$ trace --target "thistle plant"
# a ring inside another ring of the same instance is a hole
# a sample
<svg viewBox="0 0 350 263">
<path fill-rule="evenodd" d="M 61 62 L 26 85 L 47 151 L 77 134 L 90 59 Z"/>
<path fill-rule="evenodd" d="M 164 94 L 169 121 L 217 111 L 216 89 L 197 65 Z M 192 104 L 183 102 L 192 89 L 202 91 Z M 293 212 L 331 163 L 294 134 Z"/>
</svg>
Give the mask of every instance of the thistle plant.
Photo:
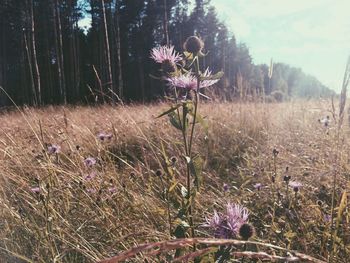
<svg viewBox="0 0 350 263">
<path fill-rule="evenodd" d="M 198 111 L 200 101 L 199 96 L 205 96 L 202 92 L 203 89 L 213 85 L 218 82 L 223 74 L 221 71 L 213 76 L 208 67 L 205 71 L 201 71 L 199 62 L 200 58 L 204 56 L 202 52 L 204 45 L 203 41 L 199 38 L 195 36 L 190 36 L 184 44 L 184 54 L 181 55 L 175 51 L 173 46 L 163 46 L 152 49 L 151 54 L 151 58 L 157 63 L 161 63 L 161 71 L 162 75 L 160 79 L 165 82 L 171 92 L 172 96 L 170 97 L 172 104 L 170 108 L 157 117 L 168 116 L 171 124 L 181 132 L 183 141 L 183 150 L 182 157 L 186 164 L 186 184 L 181 189 L 181 195 L 184 200 L 177 214 L 177 222 L 182 222 L 176 227 L 174 235 L 177 237 L 185 237 L 189 228 L 191 237 L 195 237 L 193 214 L 193 205 L 195 202 L 196 193 L 199 191 L 201 183 L 201 171 L 203 163 L 202 159 L 199 153 L 195 154 L 193 148 L 196 124 L 200 124 L 206 127 L 205 121 L 200 115 Z"/>
</svg>

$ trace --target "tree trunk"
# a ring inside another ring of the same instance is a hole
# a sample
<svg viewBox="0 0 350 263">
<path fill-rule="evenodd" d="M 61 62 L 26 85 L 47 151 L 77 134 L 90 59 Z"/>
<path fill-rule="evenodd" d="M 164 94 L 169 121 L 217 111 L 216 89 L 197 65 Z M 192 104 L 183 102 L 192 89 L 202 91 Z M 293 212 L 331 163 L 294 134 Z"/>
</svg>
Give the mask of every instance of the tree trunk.
<svg viewBox="0 0 350 263">
<path fill-rule="evenodd" d="M 43 39 L 44 47 L 45 53 L 44 51 L 45 57 L 43 64 L 44 62 L 45 72 L 44 70 L 45 81 L 43 85 L 45 86 L 45 92 L 43 92 L 43 96 L 42 100 L 46 103 L 48 103 L 52 104 L 54 99 L 53 92 L 55 83 L 52 78 L 52 72 L 51 51 L 51 44 L 50 33 L 51 25 L 50 23 L 46 23 L 42 26 L 44 27 L 43 34 L 44 34 Z M 51 12 L 51 7 L 50 2 L 47 2 L 45 6 L 45 11 L 47 11 L 47 13 L 45 13 L 45 19 L 48 20 L 52 17 L 50 16 Z"/>
<path fill-rule="evenodd" d="M 144 72 L 144 66 L 142 62 L 142 58 L 140 54 L 138 54 L 138 65 L 139 73 L 140 85 L 142 98 L 142 102 L 145 102 L 145 89 Z"/>
<path fill-rule="evenodd" d="M 4 17 L 2 17 L 0 18 L 1 24 L 1 34 L 0 53 L 0 87 L 4 89 L 5 89 L 6 81 L 6 40 L 5 25 L 5 21 Z M 0 92 L 0 106 L 4 106 L 6 101 L 6 97 L 4 94 L 4 92 Z"/>
<path fill-rule="evenodd" d="M 77 73 L 78 69 L 77 62 L 76 45 L 75 22 L 76 18 L 74 8 L 74 2 L 75 1 L 71 0 L 69 2 L 68 9 L 69 18 L 68 16 L 69 25 L 69 50 L 70 48 L 69 57 L 70 61 L 68 69 L 68 71 L 70 75 L 69 82 L 71 89 L 67 89 L 72 93 L 69 93 L 73 96 L 70 98 L 74 101 L 79 95 L 79 90 L 78 86 Z"/>
<path fill-rule="evenodd" d="M 55 7 L 57 23 L 57 34 L 58 44 L 58 48 L 57 59 L 58 57 L 60 61 L 59 63 L 60 67 L 61 83 L 61 88 L 60 93 L 61 97 L 61 101 L 65 104 L 67 103 L 66 89 L 66 85 L 64 67 L 63 45 L 62 34 L 61 22 L 60 13 L 60 7 L 58 1 L 59 0 L 55 0 Z"/>
<path fill-rule="evenodd" d="M 117 4 L 118 2 L 117 0 L 115 6 L 115 11 L 116 25 L 117 33 L 116 37 L 117 37 L 116 41 L 117 47 L 117 51 L 118 69 L 118 94 L 120 99 L 122 100 L 123 98 L 123 76 L 122 71 L 121 52 L 121 48 L 120 29 L 120 25 L 119 20 L 120 22 L 119 13 L 119 9 Z"/>
<path fill-rule="evenodd" d="M 31 31 L 32 51 L 32 56 L 34 68 L 33 74 L 35 75 L 34 81 L 35 81 L 36 94 L 37 100 L 38 105 L 41 105 L 41 93 L 40 78 L 40 74 L 37 59 L 36 49 L 35 32 L 34 13 L 34 11 L 33 0 L 30 0 L 29 5 L 30 3 L 30 13 Z"/>
<path fill-rule="evenodd" d="M 167 5 L 167 0 L 164 0 L 164 11 L 163 24 L 164 36 L 164 40 L 166 45 L 169 46 L 170 43 L 169 42 L 168 24 Z"/>
<path fill-rule="evenodd" d="M 36 92 L 34 79 L 33 74 L 32 64 L 30 52 L 26 35 L 26 32 L 23 33 L 24 39 L 24 43 L 26 51 L 28 64 L 30 80 L 31 84 L 32 92 L 32 96 L 33 100 L 32 102 L 36 107 L 37 103 L 37 97 Z"/>
<path fill-rule="evenodd" d="M 112 73 L 111 69 L 111 65 L 110 50 L 108 32 L 106 18 L 106 13 L 105 9 L 104 0 L 101 0 L 102 10 L 103 20 L 104 34 L 106 50 L 105 50 L 107 61 L 107 85 L 106 85 L 112 92 L 110 93 L 112 97 L 113 103 L 115 99 L 115 98 L 113 87 Z"/>
</svg>

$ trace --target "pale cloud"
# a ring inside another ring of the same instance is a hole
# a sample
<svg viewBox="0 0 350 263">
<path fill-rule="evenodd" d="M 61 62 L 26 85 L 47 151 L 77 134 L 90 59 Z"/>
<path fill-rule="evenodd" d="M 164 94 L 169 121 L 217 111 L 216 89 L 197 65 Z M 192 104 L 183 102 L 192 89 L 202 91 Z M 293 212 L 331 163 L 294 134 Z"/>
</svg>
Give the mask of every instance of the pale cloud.
<svg viewBox="0 0 350 263">
<path fill-rule="evenodd" d="M 286 1 L 274 0 L 249 0 L 247 1 L 241 0 L 242 4 L 245 7 L 243 12 L 251 17 L 262 18 L 267 18 L 284 16 L 293 14 L 305 11 L 311 9 L 317 8 L 323 5 L 330 0 L 307 0 L 309 1 L 301 0 Z"/>
<path fill-rule="evenodd" d="M 350 52 L 350 20 L 349 16 L 350 4 L 349 0 L 269 0 L 212 0 L 212 4 L 216 7 L 219 15 L 226 23 L 239 41 L 245 42 L 249 46 L 255 63 L 268 63 L 271 57 L 278 61 L 285 62 L 301 68 L 306 72 L 314 75 L 322 81 L 336 90 L 340 89 L 346 59 Z"/>
</svg>

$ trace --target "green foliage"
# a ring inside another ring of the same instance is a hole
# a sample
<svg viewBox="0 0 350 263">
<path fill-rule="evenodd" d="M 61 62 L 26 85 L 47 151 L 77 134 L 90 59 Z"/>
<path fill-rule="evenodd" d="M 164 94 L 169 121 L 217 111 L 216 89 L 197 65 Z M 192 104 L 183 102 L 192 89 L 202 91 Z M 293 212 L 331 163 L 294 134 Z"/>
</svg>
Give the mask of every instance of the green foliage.
<svg viewBox="0 0 350 263">
<path fill-rule="evenodd" d="M 285 98 L 285 94 L 281 91 L 280 90 L 276 90 L 271 93 L 271 97 L 273 97 L 276 102 L 283 102 Z"/>
<path fill-rule="evenodd" d="M 335 94 L 312 76 L 308 76 L 300 70 L 278 62 L 269 85 L 267 65 L 255 65 L 250 51 L 246 44 L 236 42 L 235 36 L 230 32 L 224 22 L 219 20 L 217 12 L 209 0 L 196 1 L 192 11 L 188 0 L 166 0 L 166 11 L 163 1 L 130 1 L 124 0 L 104 1 L 107 19 L 108 38 L 110 51 L 113 84 L 109 81 L 106 62 L 106 42 L 103 37 L 103 10 L 100 1 L 58 1 L 57 7 L 50 1 L 33 0 L 35 19 L 34 25 L 38 66 L 42 88 L 40 96 L 43 104 L 57 104 L 63 101 L 61 86 L 65 88 L 68 103 L 101 103 L 105 101 L 117 101 L 116 94 L 126 101 L 140 101 L 153 100 L 162 96 L 168 89 L 159 81 L 153 81 L 160 78 L 155 74 L 161 67 L 150 62 L 149 51 L 152 47 L 165 44 L 164 21 L 167 25 L 169 37 L 177 50 L 181 50 L 185 37 L 196 34 L 205 41 L 204 58 L 199 64 L 204 70 L 209 64 L 213 72 L 225 71 L 225 78 L 217 84 L 216 94 L 225 99 L 233 99 L 239 95 L 237 88 L 240 82 L 239 75 L 243 78 L 243 92 L 246 96 L 269 95 L 275 90 L 280 90 L 289 97 L 327 97 Z M 31 29 L 29 13 L 29 1 L 6 0 L 0 7 L 1 20 L 0 53 L 0 84 L 18 105 L 31 104 L 35 100 L 31 82 L 37 78 L 34 74 L 29 74 L 34 67 L 27 60 L 27 53 L 24 43 L 24 35 L 29 43 Z M 92 20 L 91 28 L 82 29 L 76 26 L 79 20 L 89 13 Z M 4 93 L 0 93 L 0 106 L 13 105 Z M 59 26 L 54 14 L 60 14 L 62 46 L 60 46 Z M 63 59 L 61 73 L 57 64 L 60 60 L 62 54 Z M 221 73 L 210 78 L 222 77 Z M 151 75 L 154 79 L 150 80 L 146 77 Z M 164 10 L 168 16 L 166 22 Z"/>
<path fill-rule="evenodd" d="M 202 181 L 203 181 L 202 176 L 203 160 L 199 154 L 198 154 L 192 158 L 189 162 L 190 169 L 191 173 L 194 178 L 194 185 L 196 186 L 197 190 L 198 191 L 199 191 Z"/>
</svg>

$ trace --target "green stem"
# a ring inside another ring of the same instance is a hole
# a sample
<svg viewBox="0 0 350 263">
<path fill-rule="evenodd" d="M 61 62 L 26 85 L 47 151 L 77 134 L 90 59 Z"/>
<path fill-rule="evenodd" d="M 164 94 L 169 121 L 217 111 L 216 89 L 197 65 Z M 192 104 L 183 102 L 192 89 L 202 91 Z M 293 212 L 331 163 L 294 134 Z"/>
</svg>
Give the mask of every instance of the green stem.
<svg viewBox="0 0 350 263">
<path fill-rule="evenodd" d="M 194 110 L 193 119 L 189 141 L 188 154 L 191 161 L 192 161 L 192 150 L 193 142 L 195 127 L 198 108 L 198 100 L 199 102 L 198 96 L 200 85 L 200 80 L 199 61 L 197 56 L 196 58 L 195 69 L 197 80 L 197 89 L 195 92 Z M 192 213 L 192 202 L 194 202 L 194 198 L 189 205 L 188 216 L 189 214 L 189 222 L 191 229 L 191 235 L 193 239 L 195 237 L 194 226 L 193 218 Z M 190 196 L 191 190 L 191 184 L 190 165 L 188 162 L 187 167 L 187 188 L 189 196 Z M 195 246 L 194 249 L 195 251 Z"/>
</svg>

